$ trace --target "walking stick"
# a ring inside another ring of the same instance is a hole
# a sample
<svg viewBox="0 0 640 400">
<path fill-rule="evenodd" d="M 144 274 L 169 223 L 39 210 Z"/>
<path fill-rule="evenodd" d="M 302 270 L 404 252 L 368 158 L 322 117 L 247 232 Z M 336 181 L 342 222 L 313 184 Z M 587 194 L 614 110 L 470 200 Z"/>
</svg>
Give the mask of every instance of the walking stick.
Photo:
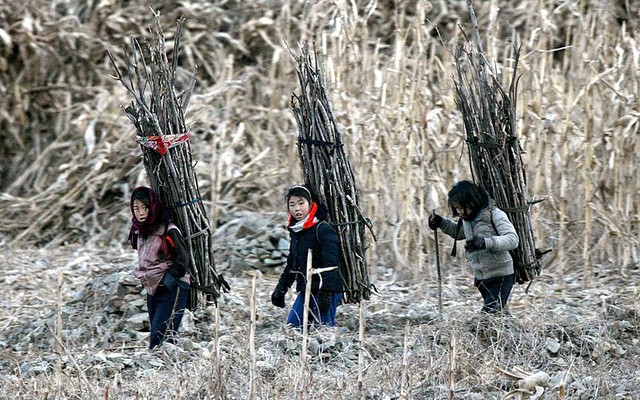
<svg viewBox="0 0 640 400">
<path fill-rule="evenodd" d="M 438 278 L 438 308 L 439 312 L 442 312 L 442 281 L 440 261 L 439 252 L 438 231 L 438 227 L 434 231 L 435 250 L 436 256 L 437 280 Z M 435 210 L 434 208 L 431 215 L 435 215 Z"/>
</svg>

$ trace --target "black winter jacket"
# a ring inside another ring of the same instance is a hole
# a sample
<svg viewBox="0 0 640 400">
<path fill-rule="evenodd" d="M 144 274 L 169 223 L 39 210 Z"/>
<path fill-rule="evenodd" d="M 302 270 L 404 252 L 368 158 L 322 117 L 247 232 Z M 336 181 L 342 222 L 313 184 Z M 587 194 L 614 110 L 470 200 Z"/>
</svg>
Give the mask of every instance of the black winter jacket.
<svg viewBox="0 0 640 400">
<path fill-rule="evenodd" d="M 316 294 L 320 290 L 338 293 L 343 291 L 342 277 L 339 269 L 340 253 L 340 245 L 338 235 L 329 223 L 322 221 L 313 226 L 298 232 L 290 231 L 291 239 L 287 264 L 279 280 L 279 284 L 288 290 L 296 280 L 296 290 L 304 293 L 306 285 L 306 274 L 308 250 L 312 249 L 312 265 L 314 269 L 332 267 L 339 267 L 332 270 L 313 275 L 311 291 Z"/>
</svg>

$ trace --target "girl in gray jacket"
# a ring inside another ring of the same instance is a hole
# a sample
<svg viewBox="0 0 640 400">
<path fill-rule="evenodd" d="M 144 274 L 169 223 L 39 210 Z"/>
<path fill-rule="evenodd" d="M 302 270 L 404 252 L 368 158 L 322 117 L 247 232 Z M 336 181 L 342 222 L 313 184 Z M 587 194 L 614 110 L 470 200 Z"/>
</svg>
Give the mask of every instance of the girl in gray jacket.
<svg viewBox="0 0 640 400">
<path fill-rule="evenodd" d="M 514 249 L 518 246 L 519 238 L 513 225 L 508 218 L 505 212 L 496 207 L 486 193 L 479 186 L 467 180 L 456 183 L 448 193 L 448 203 L 454 217 L 460 217 L 457 223 L 450 219 L 441 217 L 434 212 L 429 218 L 429 227 L 434 230 L 439 228 L 446 234 L 457 240 L 466 239 L 465 254 L 474 275 L 474 283 L 484 299 L 483 312 L 509 314 L 507 302 L 515 281 L 513 261 L 509 251 Z"/>
</svg>

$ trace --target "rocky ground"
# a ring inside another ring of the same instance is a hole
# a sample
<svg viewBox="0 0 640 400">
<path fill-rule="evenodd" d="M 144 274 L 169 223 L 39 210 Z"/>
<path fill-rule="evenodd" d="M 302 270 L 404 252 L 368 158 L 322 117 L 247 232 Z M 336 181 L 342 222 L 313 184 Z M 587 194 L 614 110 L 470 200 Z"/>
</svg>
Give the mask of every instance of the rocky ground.
<svg viewBox="0 0 640 400">
<path fill-rule="evenodd" d="M 47 249 L 5 249 L 5 268 L 0 280 L 0 380 L 0 398 L 144 398 L 221 398 L 238 399 L 315 398 L 417 399 L 434 398 L 489 399 L 523 398 L 538 399 L 640 399 L 639 345 L 638 270 L 631 270 L 626 280 L 604 272 L 592 285 L 583 285 L 576 273 L 560 277 L 551 269 L 533 285 L 528 294 L 518 285 L 512 298 L 513 319 L 478 317 L 479 298 L 461 265 L 446 266 L 442 313 L 437 310 L 437 283 L 425 278 L 400 279 L 391 266 L 373 265 L 379 294 L 362 306 L 348 304 L 340 308 L 339 328 L 318 330 L 309 334 L 306 360 L 300 359 L 305 340 L 299 332 L 283 327 L 287 311 L 272 307 L 268 299 L 286 257 L 287 235 L 277 220 L 248 213 L 229 216 L 216 233 L 218 268 L 232 285 L 232 291 L 223 295 L 217 308 L 212 306 L 187 313 L 178 343 L 151 352 L 147 350 L 148 325 L 145 301 L 140 287 L 130 273 L 135 261 L 135 253 L 123 246 L 96 249 L 89 245 Z"/>
</svg>

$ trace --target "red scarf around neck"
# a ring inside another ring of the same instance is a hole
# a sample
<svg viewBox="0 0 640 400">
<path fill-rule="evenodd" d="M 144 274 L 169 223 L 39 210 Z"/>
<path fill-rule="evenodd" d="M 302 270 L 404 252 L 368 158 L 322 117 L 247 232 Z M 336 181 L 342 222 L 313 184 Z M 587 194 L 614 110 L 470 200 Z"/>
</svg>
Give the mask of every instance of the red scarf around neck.
<svg viewBox="0 0 640 400">
<path fill-rule="evenodd" d="M 287 226 L 295 231 L 305 230 L 315 225 L 319 220 L 315 216 L 318 209 L 318 205 L 314 202 L 306 218 L 301 221 L 297 221 L 290 212 L 288 217 Z M 301 224 L 301 227 L 296 225 Z"/>
</svg>

